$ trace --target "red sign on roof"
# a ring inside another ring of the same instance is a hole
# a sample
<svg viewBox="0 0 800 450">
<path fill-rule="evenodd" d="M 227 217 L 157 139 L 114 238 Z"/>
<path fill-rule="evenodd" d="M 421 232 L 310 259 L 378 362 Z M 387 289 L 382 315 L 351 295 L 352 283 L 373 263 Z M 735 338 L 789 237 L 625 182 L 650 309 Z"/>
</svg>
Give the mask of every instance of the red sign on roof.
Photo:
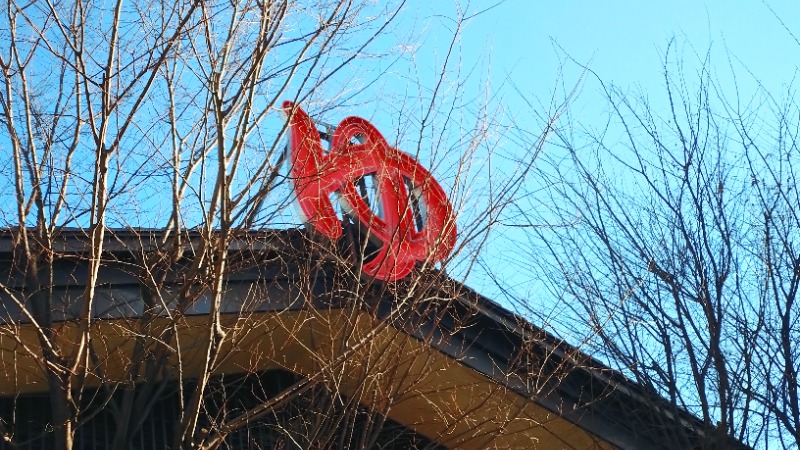
<svg viewBox="0 0 800 450">
<path fill-rule="evenodd" d="M 391 281 L 406 277 L 418 261 L 436 262 L 445 259 L 453 249 L 456 241 L 456 230 L 453 209 L 444 191 L 431 174 L 412 157 L 390 146 L 378 130 L 368 121 L 359 117 L 347 117 L 339 124 L 332 137 L 330 151 L 324 153 L 319 133 L 309 116 L 291 101 L 285 101 L 282 106 L 290 118 L 291 174 L 300 208 L 306 222 L 330 239 L 338 239 L 343 232 L 329 195 L 337 191 L 352 216 L 367 227 L 371 236 L 380 241 L 381 247 L 377 256 L 364 264 L 363 271 L 378 279 Z M 357 182 L 365 176 L 374 176 L 380 214 L 376 214 L 356 188 Z"/>
</svg>

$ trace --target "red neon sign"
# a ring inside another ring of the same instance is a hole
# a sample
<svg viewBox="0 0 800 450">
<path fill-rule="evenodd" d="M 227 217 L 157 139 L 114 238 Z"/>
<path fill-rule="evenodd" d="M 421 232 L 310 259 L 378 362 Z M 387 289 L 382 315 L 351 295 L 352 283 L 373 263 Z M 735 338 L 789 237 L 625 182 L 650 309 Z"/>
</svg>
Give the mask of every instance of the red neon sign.
<svg viewBox="0 0 800 450">
<path fill-rule="evenodd" d="M 330 239 L 338 239 L 342 234 L 341 224 L 330 198 L 331 193 L 338 191 L 353 216 L 368 228 L 370 233 L 382 243 L 378 256 L 363 265 L 364 272 L 378 279 L 392 281 L 408 276 L 417 261 L 443 261 L 455 246 L 456 230 L 453 209 L 444 191 L 431 174 L 410 156 L 390 146 L 378 130 L 368 121 L 359 117 L 347 117 L 339 124 L 334 133 L 328 154 L 324 153 L 319 133 L 308 115 L 291 101 L 284 101 L 283 110 L 290 118 L 291 174 L 300 208 L 307 222 Z M 356 189 L 356 180 L 369 175 L 374 175 L 382 209 L 382 217 L 377 216 Z M 426 217 L 421 229 L 417 229 L 411 203 L 418 201 L 424 205 Z M 407 185 L 413 188 L 411 196 Z"/>
</svg>

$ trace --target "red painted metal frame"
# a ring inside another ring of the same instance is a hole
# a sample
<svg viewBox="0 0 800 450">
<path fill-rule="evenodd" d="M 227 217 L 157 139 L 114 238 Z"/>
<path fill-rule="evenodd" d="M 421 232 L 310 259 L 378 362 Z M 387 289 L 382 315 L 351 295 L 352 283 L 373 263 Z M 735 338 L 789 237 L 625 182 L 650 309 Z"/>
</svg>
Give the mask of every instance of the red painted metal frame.
<svg viewBox="0 0 800 450">
<path fill-rule="evenodd" d="M 332 138 L 330 151 L 325 155 L 316 127 L 308 115 L 290 100 L 282 104 L 284 111 L 290 118 L 291 174 L 300 208 L 306 222 L 330 239 L 338 239 L 342 233 L 341 224 L 330 198 L 331 193 L 338 191 L 353 216 L 368 228 L 371 234 L 381 242 L 381 248 L 377 256 L 364 264 L 362 271 L 378 279 L 392 281 L 408 276 L 417 261 L 442 261 L 452 252 L 457 237 L 453 209 L 443 189 L 428 171 L 410 156 L 390 146 L 378 130 L 368 121 L 359 117 L 347 117 L 337 127 Z M 374 175 L 378 187 L 383 217 L 377 216 L 356 190 L 356 182 L 360 177 Z M 416 230 L 412 200 L 407 187 L 408 181 L 425 207 L 427 215 L 422 229 Z"/>
</svg>

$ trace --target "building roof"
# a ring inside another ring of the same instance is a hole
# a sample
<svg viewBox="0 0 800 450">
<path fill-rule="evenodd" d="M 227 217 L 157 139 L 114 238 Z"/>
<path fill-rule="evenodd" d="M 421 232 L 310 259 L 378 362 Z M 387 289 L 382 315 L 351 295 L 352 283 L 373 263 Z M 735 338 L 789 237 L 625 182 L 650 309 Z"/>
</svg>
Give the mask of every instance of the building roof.
<svg viewBox="0 0 800 450">
<path fill-rule="evenodd" d="M 280 369 L 323 383 L 334 382 L 345 392 L 358 397 L 361 405 L 388 411 L 388 418 L 448 448 L 533 448 L 536 442 L 544 448 L 603 448 L 648 449 L 699 448 L 705 433 L 710 433 L 698 419 L 583 352 L 435 269 L 416 274 L 413 282 L 384 283 L 352 276 L 347 263 L 349 248 L 328 248 L 305 229 L 237 232 L 229 245 L 231 268 L 222 312 L 225 329 L 236 335 L 215 373 L 241 373 Z M 122 229 L 109 231 L 105 239 L 105 263 L 101 271 L 94 314 L 97 337 L 102 336 L 107 352 L 96 357 L 105 362 L 103 375 L 89 381 L 98 384 L 124 380 L 125 373 L 114 373 L 113 367 L 126 367 L 125 323 L 143 314 L 134 262 L 159 249 L 160 230 Z M 0 320 L 13 326 L 15 337 L 0 332 L 0 395 L 11 396 L 45 391 L 46 384 L 40 361 L 19 349 L 19 339 L 35 341 L 29 320 L 2 294 L 5 309 Z M 52 313 L 65 337 L 74 325 L 72 303 L 85 284 L 88 237 L 80 230 L 59 231 L 52 246 L 58 271 L 54 276 L 54 290 L 62 301 Z M 195 376 L 199 369 L 189 364 L 193 340 L 201 340 L 209 309 L 200 296 L 179 320 L 169 315 L 170 305 L 165 305 L 156 321 L 177 324 L 182 333 L 183 377 Z M 0 231 L 0 279 L 10 290 L 23 289 L 25 282 L 13 230 Z M 173 264 L 188 264 L 203 241 L 199 232 L 188 231 L 182 236 L 183 259 Z M 343 376 L 335 380 L 319 375 L 321 366 L 337 368 Z M 748 448 L 732 438 L 726 448 Z M 180 284 L 181 280 L 173 277 L 162 288 Z"/>
</svg>

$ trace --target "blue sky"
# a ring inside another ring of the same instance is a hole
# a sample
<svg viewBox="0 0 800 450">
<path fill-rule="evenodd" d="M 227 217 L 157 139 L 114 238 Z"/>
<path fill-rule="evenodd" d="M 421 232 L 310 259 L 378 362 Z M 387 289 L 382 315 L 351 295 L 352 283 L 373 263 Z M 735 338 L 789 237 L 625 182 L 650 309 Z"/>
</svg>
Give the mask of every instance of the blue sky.
<svg viewBox="0 0 800 450">
<path fill-rule="evenodd" d="M 394 82 L 412 72 L 407 81 L 431 89 L 451 39 L 457 15 L 475 16 L 465 23 L 456 51 L 459 60 L 450 79 L 465 78 L 464 103 L 475 112 L 488 97 L 493 106 L 533 132 L 539 130 L 542 122 L 534 117 L 550 107 L 555 94 L 556 104 L 577 85 L 579 89 L 570 106 L 568 121 L 581 127 L 602 126 L 606 106 L 597 78 L 624 91 L 647 96 L 656 109 L 664 99 L 663 62 L 668 46 L 676 60 L 680 60 L 689 83 L 703 59 L 709 56 L 713 79 L 723 95 L 734 98 L 737 87 L 741 98 L 750 98 L 759 85 L 775 95 L 781 95 L 795 82 L 800 56 L 800 2 L 722 1 L 681 0 L 669 1 L 560 1 L 538 2 L 525 0 L 456 2 L 448 0 L 409 0 L 407 13 L 397 25 L 395 37 L 419 36 L 419 41 L 407 43 L 413 48 L 414 63 L 410 68 L 398 62 L 390 70 L 398 73 L 377 102 L 367 102 L 351 113 L 364 115 L 381 124 L 385 112 L 397 115 L 391 108 L 396 102 L 390 91 L 405 91 L 412 98 L 416 88 Z M 531 274 L 516 270 L 504 270 L 505 281 L 522 295 L 538 291 Z M 498 232 L 486 252 L 513 252 L 520 242 L 513 229 Z M 488 281 L 474 274 L 467 282 L 483 293 L 503 301 Z M 447 170 L 432 171 L 447 184 Z M 398 123 L 378 125 L 388 134 Z M 513 139 L 499 145 L 511 147 L 517 144 Z M 587 76 L 583 67 L 590 69 L 597 76 Z"/>
<path fill-rule="evenodd" d="M 419 20 L 429 20 L 431 33 L 426 37 L 422 48 L 431 54 L 441 53 L 449 38 L 448 19 L 457 15 L 458 9 L 466 9 L 469 15 L 490 8 L 468 22 L 463 31 L 462 48 L 465 66 L 477 63 L 490 73 L 494 86 L 499 87 L 507 75 L 527 96 L 547 98 L 559 81 L 574 82 L 581 73 L 577 65 L 566 64 L 565 73 L 560 74 L 559 69 L 567 57 L 588 66 L 605 81 L 624 88 L 649 90 L 661 87 L 660 66 L 670 40 L 674 39 L 677 50 L 690 61 L 703 57 L 710 49 L 713 63 L 720 77 L 728 77 L 731 66 L 743 82 L 748 83 L 747 71 L 771 90 L 779 89 L 791 81 L 800 60 L 800 35 L 800 3 L 785 0 L 768 2 L 754 1 L 689 0 L 663 1 L 552 1 L 538 2 L 523 0 L 463 2 L 411 0 L 409 8 Z M 513 103 L 509 93 L 503 97 Z"/>
<path fill-rule="evenodd" d="M 567 64 L 565 74 L 559 71 L 567 57 L 591 68 L 604 80 L 626 88 L 649 90 L 661 87 L 660 66 L 670 40 L 674 39 L 678 51 L 689 61 L 704 56 L 710 49 L 713 63 L 721 76 L 726 76 L 726 67 L 730 66 L 742 77 L 749 71 L 764 85 L 777 89 L 791 81 L 800 59 L 800 25 L 800 3 L 782 0 L 773 2 L 692 0 L 660 1 L 559 1 L 537 2 L 524 0 L 456 2 L 448 1 L 410 0 L 400 28 L 425 29 L 418 55 L 429 57 L 430 64 L 419 69 L 434 72 L 450 39 L 454 17 L 463 9 L 470 15 L 483 11 L 466 24 L 461 39 L 462 63 L 467 69 L 477 65 L 485 76 L 489 72 L 493 88 L 500 88 L 507 76 L 528 96 L 547 98 L 559 82 L 573 83 L 581 73 L 576 65 Z M 503 98 L 513 104 L 512 94 L 508 93 Z"/>
</svg>

